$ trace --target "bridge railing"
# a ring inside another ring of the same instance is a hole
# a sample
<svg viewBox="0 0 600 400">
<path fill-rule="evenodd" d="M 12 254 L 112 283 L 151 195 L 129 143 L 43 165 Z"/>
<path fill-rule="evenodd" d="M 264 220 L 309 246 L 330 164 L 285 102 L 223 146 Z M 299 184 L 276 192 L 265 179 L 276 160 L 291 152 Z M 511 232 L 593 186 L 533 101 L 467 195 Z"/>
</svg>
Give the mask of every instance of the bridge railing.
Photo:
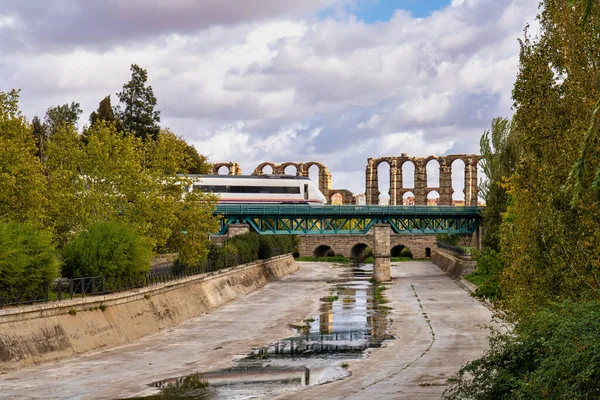
<svg viewBox="0 0 600 400">
<path fill-rule="evenodd" d="M 473 248 L 456 246 L 438 240 L 437 243 L 438 248 L 441 248 L 454 254 L 459 256 L 466 257 L 472 257 L 473 255 Z"/>
</svg>

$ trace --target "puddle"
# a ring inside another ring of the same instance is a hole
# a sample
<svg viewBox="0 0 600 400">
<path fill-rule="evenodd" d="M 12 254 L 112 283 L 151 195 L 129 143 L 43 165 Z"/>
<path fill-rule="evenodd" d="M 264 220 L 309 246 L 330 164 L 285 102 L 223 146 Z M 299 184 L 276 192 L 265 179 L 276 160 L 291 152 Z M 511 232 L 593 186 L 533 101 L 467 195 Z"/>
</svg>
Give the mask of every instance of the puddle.
<svg viewBox="0 0 600 400">
<path fill-rule="evenodd" d="M 152 387 L 161 388 L 161 392 L 145 399 L 245 399 L 261 397 L 268 397 L 343 378 L 349 375 L 347 361 L 363 357 L 365 349 L 380 347 L 383 341 L 391 338 L 387 333 L 389 308 L 385 306 L 385 292 L 380 284 L 377 288 L 369 282 L 372 276 L 372 264 L 347 266 L 339 279 L 330 282 L 330 289 L 321 300 L 319 314 L 294 326 L 298 335 L 275 342 L 262 348 L 252 350 L 247 356 L 237 361 L 234 368 L 195 374 L 185 377 L 178 377 L 152 383 Z"/>
</svg>

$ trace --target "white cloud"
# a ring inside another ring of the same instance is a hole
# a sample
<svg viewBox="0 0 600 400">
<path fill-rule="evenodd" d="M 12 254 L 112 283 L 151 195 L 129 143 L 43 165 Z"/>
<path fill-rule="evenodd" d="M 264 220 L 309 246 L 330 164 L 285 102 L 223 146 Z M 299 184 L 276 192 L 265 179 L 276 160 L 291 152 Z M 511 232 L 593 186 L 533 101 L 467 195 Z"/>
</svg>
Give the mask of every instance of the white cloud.
<svg viewBox="0 0 600 400">
<path fill-rule="evenodd" d="M 82 24 L 76 47 L 65 41 L 60 48 L 5 52 L 0 63 L 0 78 L 6 87 L 22 88 L 22 106 L 27 116 L 42 115 L 49 106 L 75 101 L 81 102 L 85 119 L 103 97 L 120 91 L 123 83 L 129 79 L 129 65 L 135 62 L 147 70 L 157 98 L 163 124 L 191 142 L 213 161 L 238 161 L 247 173 L 262 161 L 303 161 L 318 160 L 331 167 L 334 187 L 363 192 L 366 158 L 405 153 L 414 156 L 478 151 L 479 136 L 495 116 L 510 116 L 512 85 L 518 68 L 518 39 L 526 22 L 532 22 L 538 7 L 518 0 L 482 0 L 452 1 L 452 6 L 436 12 L 427 18 L 413 19 L 408 12 L 397 11 L 389 22 L 368 25 L 345 11 L 336 18 L 317 20 L 305 16 L 308 11 L 336 5 L 335 0 L 312 0 L 307 6 L 294 1 L 289 12 L 278 6 L 276 0 L 260 0 L 251 11 L 247 8 L 195 23 L 186 16 L 179 28 L 176 17 L 199 12 L 191 1 L 164 2 L 153 0 L 147 12 L 164 17 L 151 34 L 143 26 L 120 32 L 121 25 L 99 46 L 98 32 Z M 133 9 L 126 3 L 111 1 L 112 12 L 120 12 L 119 21 Z M 27 44 L 37 28 L 32 26 L 18 38 Z M 94 7 L 88 9 L 80 2 L 80 13 L 87 15 Z M 4 20 L 0 14 L 0 36 Z M 277 8 L 266 11 L 267 4 Z M 144 31 L 144 38 L 135 36 Z"/>
</svg>

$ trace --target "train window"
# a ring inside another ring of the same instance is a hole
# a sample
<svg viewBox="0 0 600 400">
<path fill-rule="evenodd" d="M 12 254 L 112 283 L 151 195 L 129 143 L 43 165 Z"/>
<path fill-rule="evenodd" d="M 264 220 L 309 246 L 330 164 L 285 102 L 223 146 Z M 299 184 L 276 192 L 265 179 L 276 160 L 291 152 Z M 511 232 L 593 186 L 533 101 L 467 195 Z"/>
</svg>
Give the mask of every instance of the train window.
<svg viewBox="0 0 600 400">
<path fill-rule="evenodd" d="M 309 188 L 308 184 L 305 184 L 304 187 L 304 199 L 307 200 L 309 199 L 309 195 L 308 191 L 309 189 L 307 188 Z"/>
<path fill-rule="evenodd" d="M 223 193 L 233 193 L 256 194 L 300 194 L 300 187 L 267 186 L 223 186 L 201 185 L 194 185 L 192 189 L 204 192 Z"/>
</svg>

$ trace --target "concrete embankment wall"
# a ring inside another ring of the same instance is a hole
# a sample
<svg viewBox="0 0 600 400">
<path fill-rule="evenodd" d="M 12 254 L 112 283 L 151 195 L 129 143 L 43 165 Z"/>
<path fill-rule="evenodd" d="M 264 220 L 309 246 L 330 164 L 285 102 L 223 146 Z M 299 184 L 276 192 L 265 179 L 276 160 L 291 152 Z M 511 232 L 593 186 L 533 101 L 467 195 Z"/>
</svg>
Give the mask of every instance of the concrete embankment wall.
<svg viewBox="0 0 600 400">
<path fill-rule="evenodd" d="M 432 262 L 441 269 L 451 276 L 458 277 L 471 273 L 475 269 L 476 263 L 470 259 L 464 258 L 457 256 L 438 248 L 432 256 Z"/>
<path fill-rule="evenodd" d="M 271 281 L 296 272 L 298 267 L 291 254 L 265 260 L 127 292 L 0 310 L 0 373 L 124 344 L 176 325 L 262 287 Z M 89 310 L 104 304 L 105 310 Z"/>
</svg>

